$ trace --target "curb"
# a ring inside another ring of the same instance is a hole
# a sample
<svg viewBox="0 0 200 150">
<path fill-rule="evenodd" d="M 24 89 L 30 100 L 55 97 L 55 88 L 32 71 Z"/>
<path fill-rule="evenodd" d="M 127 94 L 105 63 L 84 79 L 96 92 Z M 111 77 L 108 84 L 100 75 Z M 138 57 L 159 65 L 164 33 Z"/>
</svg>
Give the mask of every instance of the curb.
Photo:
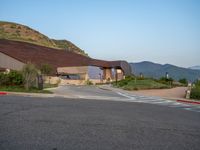
<svg viewBox="0 0 200 150">
<path fill-rule="evenodd" d="M 195 101 L 183 100 L 175 100 L 178 102 L 186 103 L 195 104 L 199 104 L 200 106 L 200 102 Z"/>
<path fill-rule="evenodd" d="M 7 92 L 0 92 L 0 95 L 7 95 Z"/>
</svg>

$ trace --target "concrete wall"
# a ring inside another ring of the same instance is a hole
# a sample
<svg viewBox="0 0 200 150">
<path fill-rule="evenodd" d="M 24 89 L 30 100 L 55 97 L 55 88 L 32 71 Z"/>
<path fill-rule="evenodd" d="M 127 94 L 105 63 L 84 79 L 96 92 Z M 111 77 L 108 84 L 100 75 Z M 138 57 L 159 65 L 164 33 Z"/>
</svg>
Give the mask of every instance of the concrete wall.
<svg viewBox="0 0 200 150">
<path fill-rule="evenodd" d="M 70 74 L 68 75 L 72 74 L 76 74 L 79 75 L 81 80 L 87 80 L 88 78 L 88 66 L 78 66 L 74 67 L 59 67 L 57 68 L 57 72 L 60 74 L 67 74 L 65 75 Z"/>
<path fill-rule="evenodd" d="M 0 52 L 0 67 L 14 70 L 21 70 L 25 64 L 9 56 L 5 54 Z"/>
<path fill-rule="evenodd" d="M 69 80 L 61 79 L 59 86 L 60 85 L 68 85 L 66 84 L 75 85 L 85 85 L 86 83 L 86 81 L 84 80 Z"/>
</svg>

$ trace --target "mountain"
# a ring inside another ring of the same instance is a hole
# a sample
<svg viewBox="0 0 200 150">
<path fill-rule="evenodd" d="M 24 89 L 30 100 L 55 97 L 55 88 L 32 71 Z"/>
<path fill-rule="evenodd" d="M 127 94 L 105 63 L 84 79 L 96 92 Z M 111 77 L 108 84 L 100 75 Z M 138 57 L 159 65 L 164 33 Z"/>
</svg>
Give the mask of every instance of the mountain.
<svg viewBox="0 0 200 150">
<path fill-rule="evenodd" d="M 75 52 L 76 53 L 81 54 L 87 56 L 87 55 L 83 50 L 79 48 L 75 45 L 69 41 L 65 40 L 59 40 L 51 39 L 43 34 L 27 26 L 15 23 L 0 21 L 0 39 L 6 39 L 10 40 L 21 41 L 35 44 L 48 47 L 59 49 L 63 49 Z"/>
<path fill-rule="evenodd" d="M 198 70 L 200 70 L 200 66 L 191 66 L 193 67 L 189 67 L 189 69 Z"/>
<path fill-rule="evenodd" d="M 137 63 L 130 63 L 132 69 L 134 74 L 136 75 L 140 75 L 138 74 L 143 73 L 143 75 L 147 77 L 151 77 L 159 79 L 161 77 L 165 76 L 166 72 L 168 72 L 169 76 L 176 80 L 178 80 L 182 78 L 186 78 L 189 81 L 194 81 L 199 78 L 200 78 L 200 70 L 193 70 L 188 68 L 184 68 L 176 66 L 169 64 L 167 64 L 163 65 L 151 62 L 145 61 Z"/>
</svg>

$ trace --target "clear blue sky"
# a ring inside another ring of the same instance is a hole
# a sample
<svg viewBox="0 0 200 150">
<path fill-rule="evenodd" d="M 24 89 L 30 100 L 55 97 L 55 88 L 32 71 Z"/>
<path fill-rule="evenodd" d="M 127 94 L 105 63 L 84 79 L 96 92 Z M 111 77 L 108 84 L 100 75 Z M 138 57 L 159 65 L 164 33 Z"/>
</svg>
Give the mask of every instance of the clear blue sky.
<svg viewBox="0 0 200 150">
<path fill-rule="evenodd" d="M 168 63 L 180 66 L 187 67 L 195 65 L 200 65 L 200 0 L 0 0 L 0 20 L 21 23 L 29 26 L 52 38 L 59 39 L 66 39 L 71 41 L 81 48 L 85 50 L 91 57 L 100 59 L 115 60 L 123 59 L 129 62 L 147 61 L 151 61 L 163 64 Z"/>
</svg>

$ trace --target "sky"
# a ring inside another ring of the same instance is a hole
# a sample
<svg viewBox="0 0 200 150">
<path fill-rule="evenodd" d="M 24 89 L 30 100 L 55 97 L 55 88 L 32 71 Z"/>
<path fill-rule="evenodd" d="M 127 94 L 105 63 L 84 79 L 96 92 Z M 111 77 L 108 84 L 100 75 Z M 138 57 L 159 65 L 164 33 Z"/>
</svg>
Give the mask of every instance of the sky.
<svg viewBox="0 0 200 150">
<path fill-rule="evenodd" d="M 92 58 L 108 60 L 125 60 L 129 62 L 151 61 L 157 63 L 165 64 L 168 63 L 183 67 L 188 67 L 196 65 L 200 65 L 200 0 L 0 0 L 0 20 L 5 21 L 14 22 L 26 25 L 46 35 L 51 38 L 58 39 L 67 39 L 85 51 Z"/>
</svg>

